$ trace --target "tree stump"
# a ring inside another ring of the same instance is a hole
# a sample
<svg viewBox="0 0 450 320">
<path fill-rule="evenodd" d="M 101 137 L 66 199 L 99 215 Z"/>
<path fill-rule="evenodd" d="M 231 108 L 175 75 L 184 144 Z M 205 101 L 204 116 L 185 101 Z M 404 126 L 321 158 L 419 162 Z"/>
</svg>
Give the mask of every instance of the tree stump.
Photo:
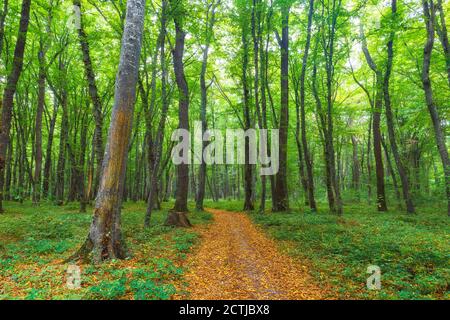
<svg viewBox="0 0 450 320">
<path fill-rule="evenodd" d="M 179 212 L 171 210 L 168 214 L 167 218 L 164 224 L 165 226 L 182 227 L 187 228 L 192 227 L 192 225 L 187 217 L 187 213 L 185 212 Z"/>
</svg>

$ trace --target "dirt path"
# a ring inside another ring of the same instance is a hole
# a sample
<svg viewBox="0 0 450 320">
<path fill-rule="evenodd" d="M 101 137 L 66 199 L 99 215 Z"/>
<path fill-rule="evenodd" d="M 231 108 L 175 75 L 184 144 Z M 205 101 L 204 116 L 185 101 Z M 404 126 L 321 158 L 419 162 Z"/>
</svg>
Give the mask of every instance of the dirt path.
<svg viewBox="0 0 450 320">
<path fill-rule="evenodd" d="M 216 300 L 231 299 L 288 299 L 292 300 L 307 299 L 323 299 L 326 293 L 314 283 L 307 271 L 307 267 L 287 256 L 280 253 L 273 241 L 269 239 L 259 230 L 255 226 L 245 214 L 208 209 L 214 216 L 214 222 L 207 228 L 201 230 L 202 242 L 197 251 L 190 257 L 188 262 L 190 267 L 186 277 L 191 295 L 187 297 L 179 297 L 197 300 L 212 299 Z"/>
</svg>

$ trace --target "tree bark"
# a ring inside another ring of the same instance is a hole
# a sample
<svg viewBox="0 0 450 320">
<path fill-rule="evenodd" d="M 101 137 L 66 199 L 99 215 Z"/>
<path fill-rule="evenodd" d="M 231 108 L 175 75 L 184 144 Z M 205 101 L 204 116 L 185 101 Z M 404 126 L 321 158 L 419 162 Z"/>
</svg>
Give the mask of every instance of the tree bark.
<svg viewBox="0 0 450 320">
<path fill-rule="evenodd" d="M 157 200 L 157 186 L 163 147 L 165 127 L 166 123 L 169 104 L 167 97 L 166 87 L 167 79 L 167 72 L 165 52 L 166 22 L 167 1 L 163 0 L 162 5 L 162 9 L 161 24 L 159 42 L 161 52 L 160 53 L 160 60 L 162 72 L 161 79 L 161 91 L 162 107 L 161 116 L 156 136 L 156 141 L 152 142 L 151 148 L 154 152 L 150 177 L 149 196 L 148 194 L 146 215 L 144 224 L 147 228 L 150 224 L 150 220 L 152 211 L 155 205 L 155 200 Z"/>
<path fill-rule="evenodd" d="M 306 127 L 305 97 L 305 79 L 310 47 L 312 23 L 314 11 L 314 0 L 309 0 L 309 6 L 308 19 L 307 36 L 303 58 L 302 63 L 302 68 L 300 78 L 300 119 L 301 137 L 303 154 L 303 158 L 306 166 L 307 186 L 309 204 L 310 208 L 313 212 L 317 211 L 317 207 L 314 195 L 314 182 L 313 171 L 309 149 L 307 140 Z"/>
<path fill-rule="evenodd" d="M 275 198 L 274 207 L 271 209 L 275 212 L 284 212 L 289 210 L 289 202 L 287 182 L 287 148 L 288 138 L 289 116 L 289 14 L 290 8 L 288 5 L 284 5 L 282 9 L 282 35 L 279 44 L 281 51 L 281 106 L 279 122 L 279 171 L 275 178 Z"/>
<path fill-rule="evenodd" d="M 383 88 L 386 114 L 386 118 L 390 143 L 395 162 L 397 167 L 401 182 L 404 202 L 405 201 L 407 212 L 411 214 L 415 213 L 415 209 L 409 189 L 409 183 L 407 175 L 399 154 L 394 127 L 394 118 L 391 105 L 390 90 L 389 86 L 393 63 L 394 53 L 393 47 L 394 43 L 395 32 L 391 32 L 387 46 L 388 56 L 385 75 L 384 76 L 384 90 Z M 392 0 L 392 14 L 394 19 L 396 18 L 397 10 L 397 0 Z"/>
<path fill-rule="evenodd" d="M 342 0 L 333 0 L 332 7 L 332 15 L 330 29 L 329 39 L 327 44 L 324 48 L 324 54 L 326 58 L 326 76 L 327 98 L 326 96 L 327 104 L 327 131 L 325 137 L 327 141 L 328 151 L 328 156 L 330 157 L 329 166 L 331 185 L 334 191 L 335 203 L 335 208 L 334 212 L 340 215 L 343 213 L 343 208 L 340 187 L 339 181 L 336 172 L 336 160 L 333 136 L 334 131 L 333 118 L 333 111 L 334 107 L 333 92 L 334 64 L 335 66 L 334 56 L 337 21 L 342 3 Z"/>
<path fill-rule="evenodd" d="M 63 205 L 64 201 L 65 177 L 65 172 L 66 150 L 68 138 L 69 121 L 68 116 L 68 101 L 67 90 L 65 87 L 67 72 L 66 66 L 65 66 L 63 61 L 61 59 L 59 68 L 62 75 L 60 79 L 60 83 L 62 87 L 60 94 L 57 94 L 58 99 L 61 100 L 59 102 L 62 108 L 61 125 L 60 139 L 59 144 L 59 149 L 56 172 L 56 182 L 54 187 L 54 191 L 55 199 L 57 205 Z"/>
<path fill-rule="evenodd" d="M 104 149 L 103 146 L 103 125 L 102 104 L 98 92 L 98 88 L 96 83 L 96 79 L 92 64 L 89 45 L 83 22 L 83 15 L 81 7 L 81 0 L 73 0 L 73 5 L 80 7 L 80 24 L 78 30 L 78 36 L 82 53 L 85 72 L 86 77 L 88 81 L 89 94 L 92 101 L 95 124 L 95 139 L 94 144 L 97 168 L 96 169 L 96 177 L 94 185 L 97 186 L 100 180 L 100 176 L 102 168 L 103 156 Z"/>
<path fill-rule="evenodd" d="M 383 104 L 383 77 L 382 73 L 378 68 L 369 52 L 364 34 L 362 24 L 360 27 L 360 33 L 363 51 L 368 64 L 375 74 L 376 78 L 376 94 L 373 113 L 373 136 L 374 148 L 375 166 L 377 185 L 377 208 L 379 212 L 387 211 L 386 197 L 385 193 L 384 172 L 382 156 L 381 133 L 380 125 L 381 123 L 381 115 Z"/>
<path fill-rule="evenodd" d="M 31 0 L 23 0 L 22 2 L 21 15 L 18 34 L 15 48 L 12 68 L 8 76 L 6 85 L 4 91 L 1 109 L 0 140 L 0 213 L 3 213 L 2 199 L 3 201 L 4 176 L 5 162 L 6 154 L 10 140 L 10 133 L 13 107 L 14 105 L 14 97 L 19 79 L 23 68 L 23 60 L 29 23 L 30 14 Z"/>
<path fill-rule="evenodd" d="M 244 104 L 243 108 L 244 114 L 244 130 L 248 130 L 251 126 L 250 109 L 250 94 L 248 86 L 248 79 L 247 77 L 249 57 L 248 39 L 243 26 L 242 31 L 243 59 L 242 70 L 242 80 Z M 250 146 L 247 138 L 245 141 L 245 153 L 244 176 L 244 189 L 245 195 L 244 206 L 243 211 L 250 211 L 254 210 L 254 206 L 252 198 L 253 190 L 252 185 L 253 177 L 253 173 L 252 166 L 249 162 L 250 154 Z"/>
<path fill-rule="evenodd" d="M 202 66 L 200 76 L 201 100 L 200 115 L 202 126 L 202 137 L 207 129 L 207 120 L 206 116 L 207 102 L 207 93 L 208 87 L 206 83 L 206 74 L 208 62 L 209 49 L 213 34 L 213 30 L 215 22 L 216 8 L 220 4 L 220 0 L 213 0 L 208 5 L 205 23 L 206 23 L 205 30 L 205 42 L 203 50 Z M 202 140 L 202 156 L 198 178 L 198 188 L 196 198 L 196 209 L 202 211 L 203 209 L 203 203 L 205 194 L 206 178 L 207 170 L 206 163 L 203 159 L 203 150 L 207 147 L 208 143 Z"/>
<path fill-rule="evenodd" d="M 3 51 L 4 36 L 5 34 L 4 30 L 6 17 L 8 12 L 9 4 L 9 0 L 4 0 L 3 6 L 2 10 L 0 14 L 0 57 Z"/>
<path fill-rule="evenodd" d="M 99 262 L 110 259 L 123 259 L 128 255 L 121 230 L 121 210 L 129 145 L 131 134 L 139 66 L 145 11 L 145 0 L 128 0 L 125 26 L 123 35 L 119 66 L 116 83 L 114 104 L 105 152 L 101 181 L 97 196 L 93 219 L 88 236 L 85 243 L 71 259 L 79 259 L 87 261 Z"/>
<path fill-rule="evenodd" d="M 327 126 L 325 118 L 321 100 L 318 93 L 317 82 L 317 65 L 316 61 L 317 55 L 317 42 L 314 51 L 314 60 L 312 80 L 312 90 L 313 94 L 316 104 L 316 115 L 319 120 L 320 135 L 323 145 L 324 154 L 325 170 L 325 179 L 327 194 L 327 196 L 330 212 L 336 212 L 335 201 L 335 197 L 332 185 L 330 165 L 330 160 L 328 142 L 327 135 Z"/>
<path fill-rule="evenodd" d="M 435 21 L 435 9 L 433 1 L 422 0 L 424 14 L 427 33 L 427 40 L 424 47 L 424 53 L 422 75 L 422 81 L 426 102 L 431 118 L 435 135 L 436 143 L 441 159 L 445 176 L 446 191 L 448 206 L 448 214 L 450 217 L 450 162 L 445 141 L 445 135 L 442 127 L 441 126 L 441 119 L 433 97 L 433 93 L 430 76 L 431 57 L 435 39 L 434 29 Z"/>
<path fill-rule="evenodd" d="M 445 58 L 446 62 L 448 79 L 449 87 L 450 85 L 450 46 L 448 36 L 446 23 L 445 19 L 445 15 L 443 7 L 442 0 L 437 0 L 437 3 L 436 8 L 439 12 L 440 24 L 438 23 L 435 24 L 437 33 L 438 34 L 442 45 Z"/>
<path fill-rule="evenodd" d="M 54 101 L 53 113 L 50 121 L 47 142 L 45 161 L 44 165 L 43 178 L 43 183 L 42 190 L 43 196 L 47 198 L 49 194 L 50 186 L 51 171 L 52 159 L 52 149 L 54 136 L 54 132 L 56 123 L 58 110 L 59 106 L 59 102 L 55 96 Z"/>
<path fill-rule="evenodd" d="M 358 199 L 359 197 L 360 184 L 361 170 L 361 165 L 358 156 L 358 141 L 355 135 L 351 135 L 352 149 L 352 159 L 353 163 L 352 172 L 352 186 L 354 190 L 358 193 Z"/>
<path fill-rule="evenodd" d="M 39 63 L 38 80 L 38 99 L 36 116 L 35 121 L 35 163 L 33 195 L 33 202 L 35 205 L 39 203 L 41 194 L 41 183 L 42 161 L 42 122 L 45 100 L 45 80 L 46 76 L 45 65 L 45 51 L 43 43 L 41 39 L 40 44 L 40 48 L 38 56 Z"/>
<path fill-rule="evenodd" d="M 179 95 L 179 111 L 178 115 L 179 119 L 179 129 L 189 130 L 189 90 L 185 75 L 183 58 L 185 49 L 185 41 L 186 33 L 183 28 L 184 28 L 185 11 L 183 0 L 170 0 L 171 9 L 173 13 L 173 18 L 175 26 L 176 35 L 175 36 L 175 47 L 172 51 L 175 76 Z M 177 181 L 175 205 L 171 213 L 170 211 L 166 224 L 178 226 L 179 218 L 172 219 L 171 216 L 180 213 L 184 214 L 188 212 L 187 201 L 189 189 L 189 171 L 188 164 L 183 163 L 177 166 Z"/>
</svg>

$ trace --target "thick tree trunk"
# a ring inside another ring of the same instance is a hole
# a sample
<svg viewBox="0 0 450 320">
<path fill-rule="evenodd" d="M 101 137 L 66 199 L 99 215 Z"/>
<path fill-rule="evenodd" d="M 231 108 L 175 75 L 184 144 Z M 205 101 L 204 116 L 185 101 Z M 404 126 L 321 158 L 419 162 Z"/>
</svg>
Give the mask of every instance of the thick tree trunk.
<svg viewBox="0 0 450 320">
<path fill-rule="evenodd" d="M 81 248 L 72 258 L 97 262 L 109 259 L 122 259 L 126 257 L 127 253 L 121 230 L 121 209 L 125 178 L 127 157 L 131 133 L 136 91 L 145 12 L 145 0 L 128 0 L 125 26 L 122 41 L 120 60 L 116 83 L 114 108 L 113 108 L 104 159 L 100 186 L 97 196 L 93 219 L 87 240 Z"/>
<path fill-rule="evenodd" d="M 6 155 L 10 139 L 10 133 L 13 107 L 14 105 L 14 97 L 19 79 L 23 68 L 23 59 L 29 22 L 30 12 L 31 0 L 23 0 L 22 2 L 21 15 L 18 34 L 15 48 L 12 68 L 8 76 L 4 91 L 1 112 L 0 135 L 0 213 L 3 212 L 2 199 L 3 201 L 4 178 L 4 174 Z"/>
<path fill-rule="evenodd" d="M 186 34 L 183 28 L 183 21 L 185 17 L 185 10 L 183 1 L 170 0 L 176 32 L 175 41 L 175 47 L 172 52 L 173 58 L 174 70 L 179 96 L 179 124 L 178 128 L 181 129 L 189 130 L 189 90 L 185 75 L 183 58 L 185 49 L 185 40 Z M 177 166 L 177 181 L 175 205 L 174 206 L 173 211 L 169 212 L 168 218 L 166 222 L 170 225 L 178 226 L 178 218 L 172 218 L 171 216 L 181 213 L 185 215 L 188 211 L 187 201 L 189 189 L 189 169 L 188 164 L 184 163 Z"/>
<path fill-rule="evenodd" d="M 435 17 L 435 10 L 433 2 L 434 1 L 422 0 L 427 34 L 427 40 L 424 49 L 424 53 L 422 75 L 422 81 L 425 94 L 426 103 L 430 114 L 435 134 L 436 143 L 441 159 L 445 176 L 446 191 L 448 206 L 448 214 L 450 217 L 450 162 L 446 145 L 444 131 L 441 126 L 441 120 L 434 100 L 430 77 L 430 68 L 432 51 L 434 44 L 435 37 L 434 33 Z"/>
</svg>

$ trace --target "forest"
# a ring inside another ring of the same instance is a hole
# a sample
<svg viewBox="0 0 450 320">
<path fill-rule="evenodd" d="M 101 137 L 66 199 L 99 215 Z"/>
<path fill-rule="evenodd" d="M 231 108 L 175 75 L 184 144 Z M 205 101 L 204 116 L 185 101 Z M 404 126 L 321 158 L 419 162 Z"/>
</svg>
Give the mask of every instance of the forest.
<svg viewBox="0 0 450 320">
<path fill-rule="evenodd" d="M 449 1 L 441 0 L 0 0 L 0 300 L 20 299 L 181 300 L 427 299 L 448 300 L 450 295 L 450 163 L 449 154 L 450 88 Z M 230 131 L 244 136 L 235 140 Z"/>
</svg>

